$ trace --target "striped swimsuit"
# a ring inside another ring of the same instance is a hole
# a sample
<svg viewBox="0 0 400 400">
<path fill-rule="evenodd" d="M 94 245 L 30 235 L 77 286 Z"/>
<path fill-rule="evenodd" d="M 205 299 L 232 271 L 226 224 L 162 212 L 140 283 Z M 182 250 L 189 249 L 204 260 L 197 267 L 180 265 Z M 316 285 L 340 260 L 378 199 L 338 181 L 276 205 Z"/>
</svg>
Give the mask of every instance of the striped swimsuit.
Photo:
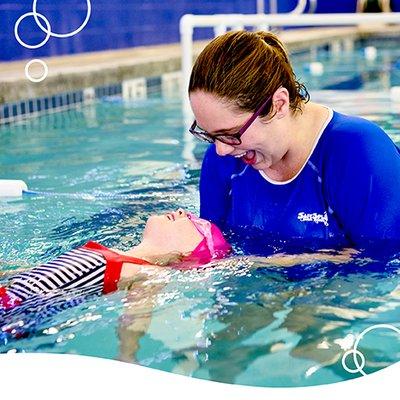
<svg viewBox="0 0 400 400">
<path fill-rule="evenodd" d="M 83 246 L 65 253 L 53 260 L 25 272 L 20 273 L 13 277 L 10 282 L 0 295 L 0 308 L 9 309 L 38 296 L 50 295 L 64 291 L 78 291 L 94 293 L 109 293 L 116 290 L 123 263 L 127 262 L 137 264 L 149 264 L 147 261 L 117 253 L 95 242 L 89 242 Z"/>
</svg>

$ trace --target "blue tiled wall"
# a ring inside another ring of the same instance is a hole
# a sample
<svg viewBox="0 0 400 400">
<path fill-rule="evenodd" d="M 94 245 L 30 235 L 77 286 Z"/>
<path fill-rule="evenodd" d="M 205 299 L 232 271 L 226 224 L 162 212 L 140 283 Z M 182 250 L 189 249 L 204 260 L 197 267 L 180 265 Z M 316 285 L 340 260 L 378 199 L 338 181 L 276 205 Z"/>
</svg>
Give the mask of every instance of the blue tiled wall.
<svg viewBox="0 0 400 400">
<path fill-rule="evenodd" d="M 21 15 L 32 10 L 32 0 L 22 1 L 0 0 L 0 60 L 28 59 L 28 58 L 121 48 L 153 44 L 179 42 L 179 18 L 186 13 L 204 14 L 219 13 L 254 13 L 256 9 L 256 0 L 174 0 L 173 2 L 156 0 L 92 0 L 92 14 L 88 24 L 82 31 L 73 37 L 62 39 L 52 38 L 41 48 L 32 50 L 24 48 L 15 40 L 13 31 L 15 22 Z M 38 0 L 38 11 L 47 17 L 52 27 L 53 31 L 62 33 L 76 29 L 84 19 L 86 15 L 86 0 Z M 36 44 L 42 41 L 46 35 L 37 26 L 33 17 L 27 17 L 21 24 L 19 29 L 21 38 L 28 44 Z M 202 32 L 200 36 L 207 37 L 207 32 Z"/>
<path fill-rule="evenodd" d="M 14 25 L 16 21 L 22 14 L 32 11 L 33 0 L 0 0 L 0 60 L 4 61 L 103 50 L 155 44 L 179 42 L 179 19 L 184 13 L 202 14 L 225 13 L 256 13 L 256 0 L 175 0 L 170 2 L 157 0 L 91 0 L 92 6 L 92 14 L 88 24 L 82 31 L 73 37 L 63 39 L 51 38 L 42 48 L 31 50 L 22 46 L 14 39 Z M 38 11 L 47 17 L 52 27 L 53 31 L 63 33 L 76 29 L 84 19 L 86 14 L 86 0 L 37 0 Z M 38 28 L 32 17 L 28 17 L 22 21 L 19 31 L 22 40 L 29 44 L 36 44 L 42 41 L 46 35 Z M 317 12 L 350 12 L 355 10 L 355 0 L 338 0 L 334 2 L 326 0 L 319 0 Z M 297 4 L 297 0 L 278 0 L 279 12 L 289 12 Z M 210 37 L 210 30 L 204 29 L 196 31 L 195 38 L 203 38 Z M 396 0 L 391 2 L 400 10 L 400 0 Z M 266 0 L 266 11 L 268 12 L 268 0 Z"/>
</svg>

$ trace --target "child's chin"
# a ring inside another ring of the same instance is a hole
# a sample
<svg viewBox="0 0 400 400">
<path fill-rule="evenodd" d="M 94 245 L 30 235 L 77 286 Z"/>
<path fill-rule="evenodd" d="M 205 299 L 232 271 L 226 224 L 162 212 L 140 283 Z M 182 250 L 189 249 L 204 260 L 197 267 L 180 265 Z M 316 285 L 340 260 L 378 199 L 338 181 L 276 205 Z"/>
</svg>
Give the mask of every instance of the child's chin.
<svg viewBox="0 0 400 400">
<path fill-rule="evenodd" d="M 153 228 L 156 229 L 161 226 L 165 219 L 165 217 L 161 215 L 151 215 L 147 220 L 146 224 L 145 229 Z M 166 220 L 165 222 L 167 222 Z"/>
</svg>

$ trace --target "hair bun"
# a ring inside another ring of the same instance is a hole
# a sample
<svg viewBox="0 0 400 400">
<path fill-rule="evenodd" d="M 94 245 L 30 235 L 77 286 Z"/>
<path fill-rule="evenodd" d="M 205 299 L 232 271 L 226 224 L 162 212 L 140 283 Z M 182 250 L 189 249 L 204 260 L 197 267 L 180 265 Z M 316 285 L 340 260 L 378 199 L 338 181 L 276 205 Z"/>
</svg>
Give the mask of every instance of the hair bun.
<svg viewBox="0 0 400 400">
<path fill-rule="evenodd" d="M 278 36 L 271 32 L 265 31 L 258 31 L 254 33 L 259 36 L 267 45 L 269 45 L 278 51 L 278 52 L 285 60 L 285 61 L 289 62 L 289 58 L 288 53 L 285 47 L 281 41 L 278 37 Z"/>
</svg>

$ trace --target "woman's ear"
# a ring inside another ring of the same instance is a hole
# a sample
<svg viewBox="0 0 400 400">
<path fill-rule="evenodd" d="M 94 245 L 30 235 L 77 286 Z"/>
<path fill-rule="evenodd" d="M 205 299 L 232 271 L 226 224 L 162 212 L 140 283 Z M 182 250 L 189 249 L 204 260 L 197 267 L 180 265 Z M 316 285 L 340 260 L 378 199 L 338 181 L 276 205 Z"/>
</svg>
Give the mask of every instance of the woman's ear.
<svg viewBox="0 0 400 400">
<path fill-rule="evenodd" d="M 280 119 L 284 117 L 289 113 L 290 109 L 290 101 L 289 94 L 287 89 L 283 87 L 279 87 L 275 92 L 272 98 L 274 113 L 278 119 Z"/>
</svg>

